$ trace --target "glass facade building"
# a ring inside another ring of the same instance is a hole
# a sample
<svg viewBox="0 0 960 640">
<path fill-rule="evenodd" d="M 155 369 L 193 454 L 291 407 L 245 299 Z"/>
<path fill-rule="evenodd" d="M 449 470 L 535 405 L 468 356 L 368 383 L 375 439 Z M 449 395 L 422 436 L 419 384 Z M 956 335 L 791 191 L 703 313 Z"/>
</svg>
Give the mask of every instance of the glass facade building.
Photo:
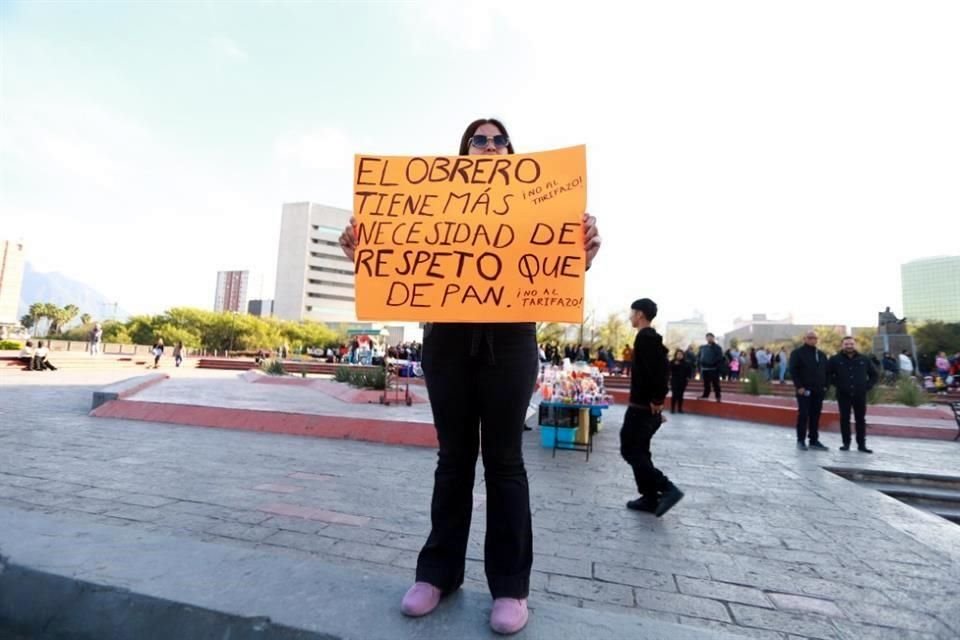
<svg viewBox="0 0 960 640">
<path fill-rule="evenodd" d="M 901 265 L 903 313 L 910 323 L 925 321 L 960 322 L 960 256 L 943 256 L 917 260 Z"/>
</svg>

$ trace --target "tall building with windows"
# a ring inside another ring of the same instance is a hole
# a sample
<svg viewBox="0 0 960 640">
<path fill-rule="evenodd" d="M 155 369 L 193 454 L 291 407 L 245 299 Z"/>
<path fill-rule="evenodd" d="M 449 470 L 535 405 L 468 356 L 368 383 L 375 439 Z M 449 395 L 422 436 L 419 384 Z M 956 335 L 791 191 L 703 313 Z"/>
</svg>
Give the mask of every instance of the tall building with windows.
<svg viewBox="0 0 960 640">
<path fill-rule="evenodd" d="M 706 342 L 705 336 L 708 331 L 708 326 L 704 320 L 703 315 L 696 312 L 692 318 L 676 321 L 669 321 L 666 326 L 665 337 L 664 341 L 665 345 L 672 349 L 680 348 L 685 349 L 694 344 L 701 345 Z"/>
<path fill-rule="evenodd" d="M 0 325 L 19 325 L 18 310 L 23 280 L 25 257 L 24 245 L 20 242 L 8 241 L 0 241 Z"/>
<path fill-rule="evenodd" d="M 247 312 L 247 303 L 249 276 L 249 271 L 219 271 L 217 277 L 217 281 L 214 308 L 217 312 L 225 311 L 243 313 Z"/>
<path fill-rule="evenodd" d="M 907 318 L 909 323 L 927 321 L 960 322 L 960 256 L 940 256 L 912 261 L 901 265 L 901 276 L 903 307 L 903 315 Z"/>
<path fill-rule="evenodd" d="M 283 204 L 274 301 L 274 316 L 289 320 L 312 320 L 321 322 L 348 323 L 356 321 L 355 306 L 355 285 L 353 263 L 343 255 L 339 245 L 339 237 L 352 216 L 351 211 L 308 202 Z"/>
</svg>

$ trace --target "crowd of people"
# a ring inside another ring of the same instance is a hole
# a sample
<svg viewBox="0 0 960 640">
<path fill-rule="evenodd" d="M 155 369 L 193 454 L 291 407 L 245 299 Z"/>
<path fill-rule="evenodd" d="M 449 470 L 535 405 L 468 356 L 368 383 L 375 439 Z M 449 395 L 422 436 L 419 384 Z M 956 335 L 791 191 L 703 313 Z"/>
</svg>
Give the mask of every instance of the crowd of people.
<svg viewBox="0 0 960 640">
<path fill-rule="evenodd" d="M 578 345 L 568 344 L 562 346 L 557 343 L 539 344 L 539 358 L 541 363 L 559 366 L 566 360 L 572 363 L 583 362 L 590 363 L 610 373 L 623 374 L 628 374 L 633 355 L 633 348 L 629 345 L 618 351 L 616 347 L 600 345 L 594 353 L 589 345 L 577 344 Z"/>
<path fill-rule="evenodd" d="M 418 362 L 422 360 L 422 344 L 413 341 L 387 346 L 381 345 L 374 342 L 356 338 L 348 343 L 343 343 L 337 347 L 333 346 L 325 348 L 313 348 L 307 349 L 308 355 L 329 363 L 345 364 L 384 365 L 385 359 Z"/>
</svg>

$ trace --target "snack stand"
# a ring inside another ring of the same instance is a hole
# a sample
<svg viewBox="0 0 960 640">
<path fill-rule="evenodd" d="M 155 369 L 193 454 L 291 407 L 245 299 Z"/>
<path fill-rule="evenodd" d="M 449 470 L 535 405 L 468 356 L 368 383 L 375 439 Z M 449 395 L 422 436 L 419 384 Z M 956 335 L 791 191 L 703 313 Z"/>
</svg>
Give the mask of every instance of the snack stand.
<svg viewBox="0 0 960 640">
<path fill-rule="evenodd" d="M 602 411 L 609 408 L 610 396 L 605 393 L 602 375 L 597 368 L 584 365 L 572 366 L 566 363 L 563 367 L 542 367 L 539 379 L 539 391 L 542 399 L 539 408 L 539 426 L 541 434 L 541 445 L 545 448 L 552 448 L 554 458 L 558 449 L 584 451 L 588 462 L 593 445 L 593 437 L 602 430 Z"/>
</svg>

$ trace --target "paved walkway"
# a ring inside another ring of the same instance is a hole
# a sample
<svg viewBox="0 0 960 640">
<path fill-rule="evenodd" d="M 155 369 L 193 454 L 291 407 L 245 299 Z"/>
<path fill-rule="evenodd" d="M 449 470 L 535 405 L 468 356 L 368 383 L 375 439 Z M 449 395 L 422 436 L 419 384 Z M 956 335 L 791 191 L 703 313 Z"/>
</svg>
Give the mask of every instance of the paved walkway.
<svg viewBox="0 0 960 640">
<path fill-rule="evenodd" d="M 960 476 L 960 447 L 948 442 L 872 438 L 875 454 L 797 452 L 790 432 L 691 416 L 677 416 L 658 433 L 653 451 L 661 467 L 689 494 L 664 520 L 626 511 L 622 505 L 632 492 L 628 470 L 617 455 L 616 425 L 622 414 L 613 409 L 588 464 L 581 453 L 561 452 L 555 460 L 539 446 L 536 432 L 528 434 L 526 453 L 531 481 L 536 537 L 532 603 L 548 600 L 583 608 L 630 613 L 764 638 L 849 638 L 944 639 L 960 636 L 960 527 L 917 511 L 886 496 L 855 485 L 823 469 L 830 465 Z M 48 378 L 0 379 L 0 504 L 22 510 L 40 510 L 145 530 L 163 530 L 202 540 L 272 549 L 284 554 L 314 554 L 333 563 L 409 578 L 428 526 L 428 510 L 435 454 L 424 449 L 88 418 L 92 382 L 107 383 L 109 374 L 74 376 L 52 372 Z M 485 526 L 483 482 L 478 486 L 466 588 L 483 591 L 482 536 Z"/>
<path fill-rule="evenodd" d="M 377 417 L 390 420 L 433 423 L 432 413 L 428 403 L 416 403 L 412 406 L 396 405 L 385 407 L 375 404 L 356 404 L 343 401 L 314 388 L 281 384 L 257 384 L 245 381 L 235 372 L 228 372 L 232 375 L 208 376 L 200 378 L 184 375 L 179 375 L 136 394 L 128 399 L 132 401 L 157 402 L 219 407 L 238 409 L 275 410 L 282 406 L 285 412 L 363 418 Z"/>
</svg>

